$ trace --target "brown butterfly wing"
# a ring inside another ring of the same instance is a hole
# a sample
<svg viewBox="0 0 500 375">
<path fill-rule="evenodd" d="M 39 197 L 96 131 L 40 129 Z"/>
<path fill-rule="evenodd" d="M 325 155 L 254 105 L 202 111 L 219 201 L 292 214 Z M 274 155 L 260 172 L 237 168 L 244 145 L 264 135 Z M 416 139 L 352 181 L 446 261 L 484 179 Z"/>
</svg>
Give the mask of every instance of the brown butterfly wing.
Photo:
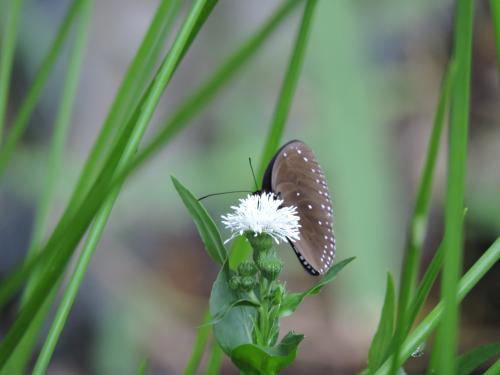
<svg viewBox="0 0 500 375">
<path fill-rule="evenodd" d="M 313 275 L 323 274 L 331 267 L 335 253 L 335 238 L 332 227 L 332 219 L 333 213 L 330 195 L 325 176 L 311 149 L 301 141 L 291 141 L 281 148 L 271 162 L 266 174 L 270 181 L 270 187 L 273 192 L 279 193 L 284 201 L 284 205 L 293 205 L 297 207 L 300 220 L 300 240 L 291 243 L 299 259 L 306 270 Z"/>
</svg>

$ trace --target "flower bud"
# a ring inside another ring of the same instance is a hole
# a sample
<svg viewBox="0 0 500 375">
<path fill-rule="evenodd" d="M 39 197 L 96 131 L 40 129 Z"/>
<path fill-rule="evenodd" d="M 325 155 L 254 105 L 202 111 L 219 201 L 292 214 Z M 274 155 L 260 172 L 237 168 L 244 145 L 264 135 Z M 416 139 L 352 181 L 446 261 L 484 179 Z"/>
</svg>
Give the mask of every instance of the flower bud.
<svg viewBox="0 0 500 375">
<path fill-rule="evenodd" d="M 264 276 L 265 277 L 270 280 L 275 280 L 281 272 L 283 267 L 283 263 L 280 259 L 273 255 L 271 256 L 266 256 L 258 258 L 258 266 Z"/>
<path fill-rule="evenodd" d="M 257 272 L 257 268 L 254 262 L 248 261 L 244 261 L 238 265 L 238 272 L 240 276 L 254 276 Z"/>
<path fill-rule="evenodd" d="M 229 279 L 229 287 L 234 291 L 236 291 L 240 289 L 242 278 L 236 274 Z"/>
<path fill-rule="evenodd" d="M 256 277 L 249 276 L 245 276 L 241 278 L 240 289 L 247 292 L 251 290 L 255 287 L 257 282 L 255 278 Z"/>
<path fill-rule="evenodd" d="M 266 252 L 270 249 L 271 249 L 273 242 L 272 238 L 269 234 L 265 233 L 262 233 L 258 234 L 254 232 L 249 231 L 245 233 L 245 234 L 253 249 L 257 252 Z"/>
</svg>

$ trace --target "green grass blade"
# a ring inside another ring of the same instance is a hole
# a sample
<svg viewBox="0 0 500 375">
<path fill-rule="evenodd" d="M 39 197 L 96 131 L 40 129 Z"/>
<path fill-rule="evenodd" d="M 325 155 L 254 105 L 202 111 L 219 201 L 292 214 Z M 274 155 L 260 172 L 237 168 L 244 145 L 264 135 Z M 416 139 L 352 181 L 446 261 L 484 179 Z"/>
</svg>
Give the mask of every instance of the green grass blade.
<svg viewBox="0 0 500 375">
<path fill-rule="evenodd" d="M 403 326 L 403 337 L 406 337 L 421 310 L 440 271 L 442 265 L 444 252 L 441 245 L 436 252 L 426 270 L 412 302 L 408 309 L 408 319 L 405 326 Z"/>
<path fill-rule="evenodd" d="M 30 118 L 39 100 L 58 57 L 61 52 L 64 43 L 80 10 L 83 0 L 74 0 L 67 12 L 63 21 L 60 26 L 47 54 L 44 58 L 40 67 L 35 76 L 34 81 L 22 103 L 18 112 L 15 117 L 11 128 L 6 138 L 5 144 L 0 150 L 0 180 L 4 172 L 10 159 L 27 127 Z"/>
<path fill-rule="evenodd" d="M 145 375 L 148 373 L 150 364 L 148 359 L 146 358 L 142 360 L 137 369 L 136 374 L 137 375 Z"/>
<path fill-rule="evenodd" d="M 70 200 L 75 206 L 88 190 L 95 179 L 99 170 L 107 159 L 106 154 L 112 139 L 131 116 L 133 111 L 137 106 L 144 91 L 154 66 L 157 61 L 163 46 L 171 30 L 181 4 L 179 0 L 162 0 L 159 5 L 148 29 L 136 53 L 125 74 L 95 143 L 85 164 Z"/>
<path fill-rule="evenodd" d="M 500 360 L 498 360 L 482 375 L 496 375 L 500 374 Z"/>
<path fill-rule="evenodd" d="M 83 206 L 83 215 L 75 216 L 74 222 L 76 230 L 72 230 L 56 248 L 51 250 L 55 253 L 53 261 L 34 290 L 32 296 L 0 345 L 0 365 L 3 365 L 19 341 L 22 334 L 44 300 L 48 290 L 62 273 L 74 249 L 78 243 L 89 222 L 90 221 Z M 137 149 L 148 124 L 163 92 L 171 78 L 185 45 L 206 1 L 202 0 L 197 0 L 194 4 L 187 16 L 170 51 L 161 65 L 146 99 L 143 104 L 136 124 L 125 146 L 123 154 L 117 167 L 119 171 L 131 160 Z M 117 187 L 107 201 L 112 203 L 119 191 Z M 99 216 L 104 216 L 106 212 L 102 211 Z M 68 290 L 64 295 L 72 293 Z M 50 245 L 49 241 L 46 247 Z"/>
<path fill-rule="evenodd" d="M 409 314 L 408 305 L 412 298 L 414 291 L 419 268 L 423 244 L 425 239 L 434 172 L 438 156 L 441 137 L 446 120 L 446 116 L 449 106 L 449 100 L 454 76 L 456 69 L 455 64 L 451 63 L 445 75 L 441 89 L 440 97 L 427 150 L 426 159 L 420 180 L 420 184 L 418 190 L 414 209 L 410 224 L 407 249 L 403 263 L 400 282 L 399 291 L 397 325 L 392 344 L 396 359 L 402 342 L 406 336 L 409 328 L 415 322 Z M 393 375 L 398 369 L 395 364 L 392 370 Z"/>
<path fill-rule="evenodd" d="M 215 342 L 213 342 L 211 351 L 206 368 L 205 375 L 219 375 L 223 357 L 223 352 L 220 346 Z"/>
<path fill-rule="evenodd" d="M 298 31 L 293 49 L 281 88 L 279 96 L 269 130 L 258 170 L 257 178 L 261 179 L 264 174 L 267 165 L 280 145 L 285 126 L 296 89 L 304 58 L 312 23 L 312 19 L 317 0 L 308 0 L 305 6 L 300 26 Z"/>
<path fill-rule="evenodd" d="M 457 362 L 457 366 L 458 370 L 457 375 L 466 375 L 470 374 L 481 365 L 496 356 L 500 355 L 500 341 L 497 342 L 483 345 L 479 347 L 475 348 L 464 354 L 459 357 Z"/>
<path fill-rule="evenodd" d="M 469 122 L 470 90 L 474 6 L 473 0 L 458 0 L 457 5 L 456 25 L 454 47 L 454 59 L 457 65 L 457 70 L 452 89 L 449 142 L 448 172 L 445 217 L 444 249 L 444 264 L 442 280 L 442 297 L 444 304 L 444 318 L 441 322 L 433 352 L 433 358 L 438 359 L 437 368 L 438 373 L 445 375 L 456 375 L 456 365 L 455 360 L 458 336 L 459 305 L 457 297 L 458 283 L 462 266 L 463 248 L 463 219 L 465 184 L 468 128 Z"/>
<path fill-rule="evenodd" d="M 171 178 L 174 185 L 183 202 L 188 210 L 197 228 L 208 255 L 217 263 L 222 266 L 227 258 L 227 253 L 223 243 L 219 232 L 215 223 L 204 207 L 191 192 L 174 177 L 172 176 Z"/>
<path fill-rule="evenodd" d="M 131 164 L 115 178 L 112 187 L 119 186 L 129 174 L 139 167 L 166 144 L 181 130 L 193 116 L 203 108 L 218 91 L 255 53 L 259 48 L 286 18 L 301 0 L 287 0 L 253 36 L 249 38 L 237 52 L 229 58 L 225 64 L 190 98 L 174 114 L 165 124 L 160 132 L 156 135 L 151 143 L 141 151 Z M 67 243 L 77 243 L 79 238 L 66 238 L 65 242 L 61 242 L 62 235 L 70 228 L 84 227 L 83 232 L 94 215 L 101 202 L 91 201 L 92 207 L 87 201 L 80 205 L 81 216 L 78 222 L 74 221 L 69 225 L 71 217 L 61 219 L 56 230 L 44 247 L 53 250 L 49 252 L 43 252 L 35 257 L 32 261 L 25 263 L 20 266 L 0 284 L 0 306 L 4 305 L 14 294 L 19 288 L 35 266 L 45 262 L 56 254 L 60 257 L 68 256 L 57 251 L 62 246 L 67 246 Z M 95 186 L 88 196 L 101 197 L 109 192 L 110 188 L 104 181 L 99 186 Z M 113 167 L 101 173 L 113 172 Z M 86 221 L 81 218 L 87 216 Z"/>
<path fill-rule="evenodd" d="M 368 368 L 371 374 L 381 365 L 386 357 L 386 353 L 389 347 L 392 338 L 394 327 L 395 319 L 396 301 L 394 283 L 392 276 L 389 272 L 387 278 L 386 291 L 385 298 L 379 323 L 371 344 L 368 356 Z"/>
<path fill-rule="evenodd" d="M 93 1 L 85 0 L 82 6 L 74 40 L 69 58 L 63 89 L 61 93 L 59 107 L 56 116 L 51 144 L 50 147 L 48 164 L 45 176 L 45 182 L 35 217 L 34 226 L 30 247 L 27 254 L 27 260 L 31 259 L 39 249 L 45 232 L 50 211 L 53 201 L 56 185 L 62 165 L 63 157 L 67 138 L 72 121 L 71 120 L 81 72 L 85 56 L 84 55 L 87 42 L 88 32 L 91 21 Z M 28 282 L 22 298 L 23 305 L 37 279 L 33 277 Z"/>
<path fill-rule="evenodd" d="M 187 365 L 183 373 L 185 375 L 195 375 L 200 364 L 211 330 L 211 326 L 207 324 L 210 320 L 210 315 L 208 309 L 203 319 L 202 325 L 198 327 L 196 338 L 193 347 L 192 352 Z"/>
<path fill-rule="evenodd" d="M 8 94 L 11 77 L 14 54 L 18 30 L 20 16 L 23 4 L 23 0 L 11 0 L 9 6 L 4 2 L 3 7 L 8 9 L 1 46 L 0 55 L 0 146 L 2 142 L 2 137 L 5 120 L 8 101 Z"/>
<path fill-rule="evenodd" d="M 474 264 L 460 280 L 457 296 L 458 302 L 462 301 L 465 297 L 482 278 L 500 259 L 500 236 L 483 254 Z M 404 342 L 397 363 L 398 366 L 402 366 L 403 364 L 417 348 L 417 347 L 429 337 L 444 317 L 444 301 L 441 301 L 422 321 L 412 332 Z M 391 367 L 393 360 L 391 355 L 378 370 L 374 375 L 386 375 L 390 373 Z"/>
<path fill-rule="evenodd" d="M 497 63 L 499 71 L 500 71 L 500 0 L 491 0 L 490 4 L 491 6 L 491 14 L 493 23 L 495 39 L 496 48 L 497 56 Z"/>
</svg>

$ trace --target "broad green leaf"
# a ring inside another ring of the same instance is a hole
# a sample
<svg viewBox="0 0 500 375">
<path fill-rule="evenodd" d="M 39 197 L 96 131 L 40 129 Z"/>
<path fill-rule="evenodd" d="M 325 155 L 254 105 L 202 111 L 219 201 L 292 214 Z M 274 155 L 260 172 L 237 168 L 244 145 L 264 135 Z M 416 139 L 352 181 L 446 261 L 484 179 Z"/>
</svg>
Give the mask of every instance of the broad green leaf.
<svg viewBox="0 0 500 375">
<path fill-rule="evenodd" d="M 193 219 L 204 244 L 208 254 L 215 262 L 221 265 L 226 261 L 227 253 L 222 241 L 220 234 L 215 223 L 204 207 L 190 191 L 179 182 L 176 178 L 172 176 L 171 179 L 177 191 Z"/>
<path fill-rule="evenodd" d="M 213 331 L 218 343 L 226 354 L 230 355 L 233 349 L 241 345 L 252 343 L 253 322 L 256 317 L 256 312 L 254 307 L 238 306 L 227 312 L 222 320 L 213 325 Z M 228 263 L 226 262 L 213 285 L 209 303 L 210 312 L 211 316 L 217 316 L 229 306 L 240 299 L 237 295 L 228 285 L 230 274 Z"/>
<path fill-rule="evenodd" d="M 368 356 L 368 368 L 372 374 L 381 365 L 384 360 L 392 338 L 395 318 L 395 291 L 393 278 L 388 272 L 385 298 L 378 327 L 371 344 Z"/>
<path fill-rule="evenodd" d="M 264 347 L 253 344 L 245 344 L 235 348 L 231 354 L 231 358 L 238 367 L 244 374 L 267 375 L 275 375 L 292 363 L 295 358 L 298 346 L 303 339 L 304 335 L 289 332 L 277 346 L 271 347 Z"/>
<path fill-rule="evenodd" d="M 298 307 L 302 302 L 305 297 L 318 294 L 322 288 L 332 281 L 341 270 L 349 263 L 355 259 L 355 257 L 351 257 L 340 262 L 334 265 L 323 277 L 318 284 L 306 291 L 301 293 L 290 293 L 286 295 L 280 307 L 280 316 L 287 316 L 293 313 Z"/>
<path fill-rule="evenodd" d="M 488 344 L 475 348 L 468 352 L 462 355 L 458 359 L 458 370 L 457 375 L 466 375 L 470 374 L 481 365 L 496 356 L 500 355 L 500 341 Z"/>
</svg>

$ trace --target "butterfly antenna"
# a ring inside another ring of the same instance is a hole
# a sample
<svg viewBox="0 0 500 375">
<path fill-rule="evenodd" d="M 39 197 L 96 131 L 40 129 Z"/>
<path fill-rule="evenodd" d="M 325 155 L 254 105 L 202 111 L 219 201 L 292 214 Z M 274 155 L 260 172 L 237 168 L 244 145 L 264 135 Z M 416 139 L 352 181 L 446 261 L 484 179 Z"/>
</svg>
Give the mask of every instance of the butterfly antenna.
<svg viewBox="0 0 500 375">
<path fill-rule="evenodd" d="M 249 163 L 250 167 L 253 177 L 256 190 L 257 192 L 259 189 L 257 181 L 253 167 L 251 157 L 249 157 Z"/>
<path fill-rule="evenodd" d="M 252 191 L 244 190 L 238 190 L 236 191 L 232 191 L 215 193 L 209 194 L 201 197 L 196 200 L 199 201 L 200 201 L 206 198 L 213 196 L 228 194 L 235 193 L 252 193 Z"/>
</svg>

